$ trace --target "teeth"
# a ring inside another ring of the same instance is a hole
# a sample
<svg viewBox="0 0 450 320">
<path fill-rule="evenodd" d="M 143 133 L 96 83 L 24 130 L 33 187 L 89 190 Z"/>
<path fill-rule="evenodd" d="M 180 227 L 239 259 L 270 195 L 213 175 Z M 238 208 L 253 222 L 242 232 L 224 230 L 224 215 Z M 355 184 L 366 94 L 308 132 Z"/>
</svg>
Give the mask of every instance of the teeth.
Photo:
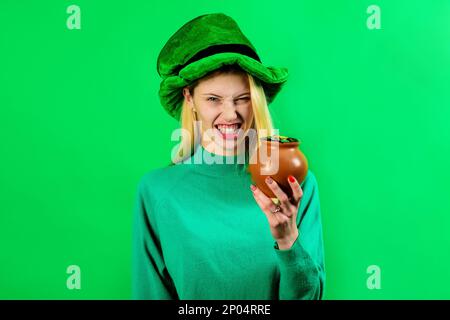
<svg viewBox="0 0 450 320">
<path fill-rule="evenodd" d="M 229 134 L 232 133 L 236 133 L 240 125 L 236 124 L 234 125 L 229 126 L 227 125 L 217 125 L 218 130 L 222 132 L 223 133 Z"/>
</svg>

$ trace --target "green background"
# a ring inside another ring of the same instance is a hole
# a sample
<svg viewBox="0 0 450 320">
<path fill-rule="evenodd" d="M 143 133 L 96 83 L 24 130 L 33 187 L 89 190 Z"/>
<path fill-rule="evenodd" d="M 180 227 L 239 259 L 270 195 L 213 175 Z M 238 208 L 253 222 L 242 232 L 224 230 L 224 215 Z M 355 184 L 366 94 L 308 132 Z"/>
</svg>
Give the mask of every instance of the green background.
<svg viewBox="0 0 450 320">
<path fill-rule="evenodd" d="M 170 141 L 171 132 L 179 125 L 160 107 L 157 93 L 160 80 L 156 71 L 156 58 L 165 41 L 185 22 L 203 13 L 222 12 L 233 16 L 256 47 L 265 64 L 288 67 L 291 78 L 270 108 L 281 134 L 301 138 L 301 146 L 319 183 L 325 246 L 326 272 L 326 299 L 450 299 L 450 200 L 448 183 L 450 179 L 450 2 L 446 0 L 422 1 L 177 1 L 3 1 L 0 7 L 0 299 L 129 299 L 131 295 L 131 214 L 138 180 L 144 173 L 168 163 L 174 142 Z M 381 30 L 368 30 L 366 9 L 371 3 L 381 7 Z M 71 263 L 81 267 L 81 290 L 68 290 L 66 269 Z M 66 7 L 76 3 L 81 9 L 81 30 L 68 30 Z M 366 268 L 377 264 L 381 269 L 381 290 L 368 290 Z"/>
</svg>

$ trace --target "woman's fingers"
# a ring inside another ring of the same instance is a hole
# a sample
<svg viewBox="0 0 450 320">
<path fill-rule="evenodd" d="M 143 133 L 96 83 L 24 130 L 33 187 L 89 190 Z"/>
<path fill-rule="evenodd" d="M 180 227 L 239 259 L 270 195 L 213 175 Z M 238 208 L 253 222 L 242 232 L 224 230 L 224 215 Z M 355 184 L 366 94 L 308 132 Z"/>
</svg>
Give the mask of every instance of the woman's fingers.
<svg viewBox="0 0 450 320">
<path fill-rule="evenodd" d="M 292 176 L 291 175 L 288 177 L 288 181 L 293 191 L 293 200 L 295 205 L 298 205 L 301 200 L 302 196 L 303 196 L 303 192 L 300 185 L 296 179 Z"/>
<path fill-rule="evenodd" d="M 298 231 L 296 223 L 299 208 L 299 204 L 303 195 L 303 192 L 298 182 L 294 177 L 289 176 L 288 181 L 293 191 L 293 195 L 290 199 L 276 182 L 272 178 L 266 179 L 266 183 L 275 195 L 276 198 L 270 198 L 254 185 L 251 185 L 251 188 L 253 196 L 258 205 L 266 216 L 270 225 L 272 234 L 275 239 L 285 239 L 293 236 L 296 231 L 298 237 Z M 275 200 L 280 203 L 278 210 L 274 210 L 279 206 L 274 204 Z"/>
<path fill-rule="evenodd" d="M 275 210 L 276 206 L 271 199 L 266 196 L 260 189 L 255 186 L 252 187 L 253 195 L 257 203 L 268 219 L 271 226 L 275 226 L 279 223 L 281 223 L 285 222 L 285 219 L 279 215 L 271 211 Z"/>
<path fill-rule="evenodd" d="M 267 185 L 272 191 L 273 192 L 280 203 L 280 205 L 285 212 L 288 212 L 289 204 L 290 204 L 288 196 L 286 195 L 282 189 L 278 186 L 277 182 L 272 179 L 271 177 L 267 177 L 265 180 Z"/>
</svg>

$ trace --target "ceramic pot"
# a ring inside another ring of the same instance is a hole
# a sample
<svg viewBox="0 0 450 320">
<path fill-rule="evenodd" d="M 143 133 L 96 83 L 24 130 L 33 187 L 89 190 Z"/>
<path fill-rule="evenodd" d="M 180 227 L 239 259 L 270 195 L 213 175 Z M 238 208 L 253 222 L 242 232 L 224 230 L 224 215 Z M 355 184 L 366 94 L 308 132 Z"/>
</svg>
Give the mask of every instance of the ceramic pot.
<svg viewBox="0 0 450 320">
<path fill-rule="evenodd" d="M 299 146 L 300 142 L 296 139 L 291 137 L 281 136 L 275 135 L 261 138 L 261 143 L 254 154 L 251 156 L 247 170 L 248 170 L 255 185 L 265 194 L 270 198 L 277 198 L 266 183 L 265 180 L 269 175 L 273 178 L 290 199 L 292 196 L 292 190 L 287 179 L 289 175 L 294 176 L 300 184 L 302 183 L 307 173 L 308 167 L 308 163 L 304 154 L 300 151 Z"/>
</svg>

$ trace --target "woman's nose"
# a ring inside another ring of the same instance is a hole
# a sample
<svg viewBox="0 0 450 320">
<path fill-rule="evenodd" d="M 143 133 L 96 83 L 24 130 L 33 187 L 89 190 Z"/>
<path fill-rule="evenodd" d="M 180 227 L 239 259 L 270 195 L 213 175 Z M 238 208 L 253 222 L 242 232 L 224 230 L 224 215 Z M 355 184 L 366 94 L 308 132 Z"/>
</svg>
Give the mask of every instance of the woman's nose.
<svg viewBox="0 0 450 320">
<path fill-rule="evenodd" d="M 237 113 L 236 112 L 236 108 L 234 102 L 228 102 L 224 104 L 223 117 L 229 122 L 230 122 L 238 117 Z"/>
</svg>

